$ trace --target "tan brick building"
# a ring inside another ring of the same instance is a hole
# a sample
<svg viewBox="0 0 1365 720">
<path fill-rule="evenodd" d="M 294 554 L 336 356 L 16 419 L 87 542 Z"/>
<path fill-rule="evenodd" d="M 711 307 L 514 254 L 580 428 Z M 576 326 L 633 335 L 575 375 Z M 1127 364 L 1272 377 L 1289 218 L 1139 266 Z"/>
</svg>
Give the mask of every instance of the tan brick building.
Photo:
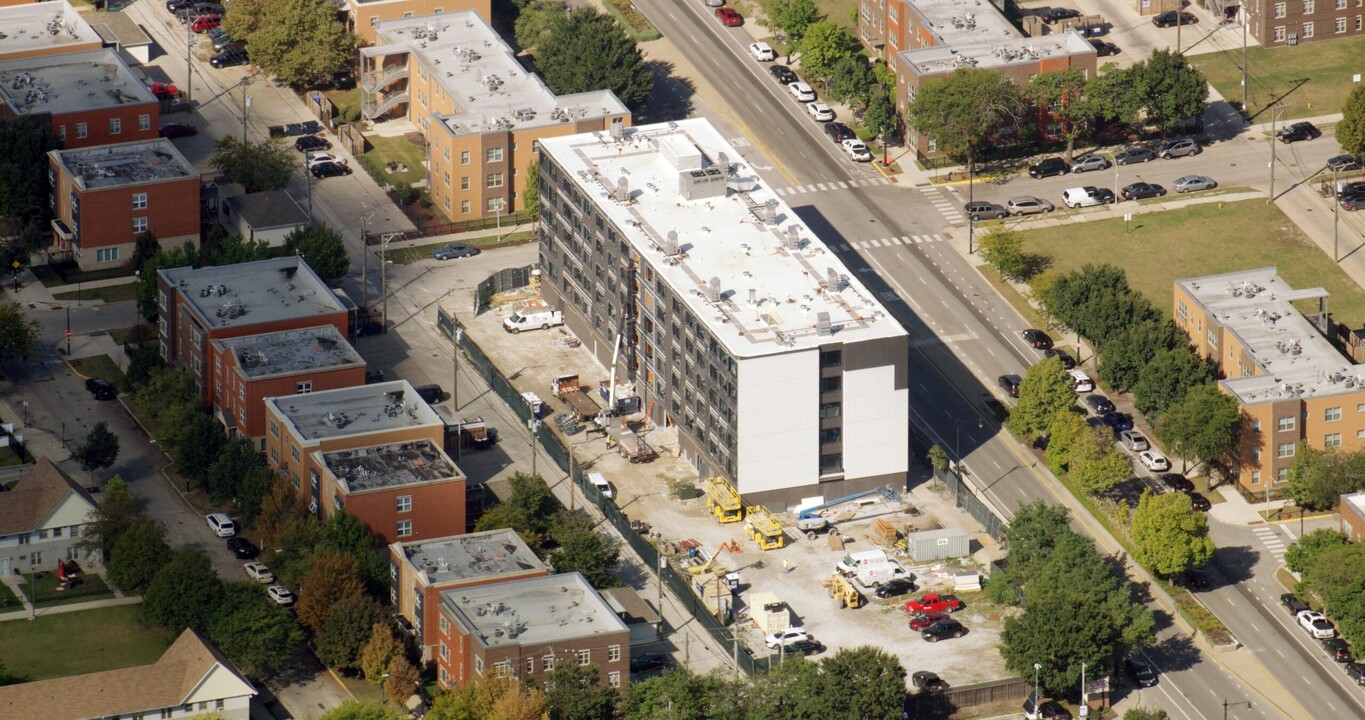
<svg viewBox="0 0 1365 720">
<path fill-rule="evenodd" d="M 380 22 L 408 18 L 471 11 L 488 23 L 492 23 L 491 0 L 345 0 L 346 21 L 348 30 L 360 38 L 364 45 L 376 44 L 376 29 Z"/>
<path fill-rule="evenodd" d="M 535 74 L 527 72 L 495 31 L 476 12 L 464 11 L 378 23 L 376 45 L 360 50 L 362 109 L 367 119 L 407 118 L 427 137 L 428 186 L 432 202 L 454 221 L 493 217 L 525 209 L 522 199 L 528 167 L 535 159 L 536 140 L 610 129 L 612 125 L 629 126 L 631 113 L 610 90 L 556 97 Z"/>
<path fill-rule="evenodd" d="M 629 681 L 630 637 L 628 628 L 581 574 L 576 572 L 452 590 L 442 592 L 436 633 L 438 681 L 443 688 L 464 686 L 482 676 L 508 677 L 528 684 L 541 684 L 557 662 L 571 662 L 596 667 L 605 685 L 622 688 Z"/>
<path fill-rule="evenodd" d="M 195 168 L 167 139 L 155 138 L 133 142 L 66 150 L 55 150 L 48 152 L 52 242 L 53 251 L 70 254 L 84 270 L 121 267 L 131 261 L 137 236 L 151 231 L 164 249 L 179 247 L 186 242 L 198 247 L 200 231 L 201 178 Z"/>
<path fill-rule="evenodd" d="M 1323 288 L 1293 289 L 1271 267 L 1176 281 L 1174 291 L 1174 319 L 1200 355 L 1211 360 L 1225 379 L 1219 382 L 1220 389 L 1237 399 L 1244 415 L 1242 447 L 1234 469 L 1239 487 L 1249 495 L 1272 498 L 1279 497 L 1301 443 L 1317 449 L 1338 448 L 1354 451 L 1365 447 L 1365 366 L 1356 364 L 1337 351 L 1318 329 L 1326 322 L 1328 292 Z"/>
<path fill-rule="evenodd" d="M 921 86 L 930 81 L 947 77 L 959 68 L 970 67 L 993 70 L 1006 74 L 1018 85 L 1023 86 L 1037 74 L 1078 68 L 1090 79 L 1097 73 L 1097 54 L 1089 42 L 1074 32 L 1061 32 L 1031 38 L 1021 34 L 994 3 L 957 0 L 860 0 L 857 29 L 862 40 L 896 75 L 896 108 L 902 117 Z M 907 129 L 907 141 L 921 159 L 939 155 L 935 139 Z M 1061 127 L 1045 115 L 1038 125 L 1042 136 L 1057 136 Z M 1013 128 L 1002 128 L 1002 135 Z"/>
<path fill-rule="evenodd" d="M 550 570 L 510 528 L 413 542 L 395 542 L 389 546 L 391 565 L 390 598 L 395 612 L 409 623 L 425 662 L 434 659 L 437 648 L 437 631 L 441 593 L 449 590 L 544 576 Z"/>
<path fill-rule="evenodd" d="M 0 60 L 0 116 L 46 118 L 64 148 L 72 149 L 159 138 L 160 104 L 113 49 L 103 49 Z"/>
<path fill-rule="evenodd" d="M 363 521 L 386 542 L 415 541 L 459 534 L 466 531 L 466 478 L 443 450 L 445 423 L 405 380 L 308 393 L 266 398 L 266 453 L 268 462 L 279 476 L 290 481 L 309 510 L 323 520 L 342 508 Z"/>
</svg>

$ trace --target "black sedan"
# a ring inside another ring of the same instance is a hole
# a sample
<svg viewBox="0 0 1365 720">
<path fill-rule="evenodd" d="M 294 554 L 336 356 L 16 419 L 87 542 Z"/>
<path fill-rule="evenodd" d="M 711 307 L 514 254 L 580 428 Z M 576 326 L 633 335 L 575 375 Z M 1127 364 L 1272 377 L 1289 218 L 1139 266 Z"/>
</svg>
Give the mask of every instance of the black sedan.
<svg viewBox="0 0 1365 720">
<path fill-rule="evenodd" d="M 1191 13 L 1185 12 L 1168 11 L 1157 15 L 1153 17 L 1153 24 L 1159 28 L 1165 28 L 1174 27 L 1177 25 L 1193 25 L 1198 23 L 1198 18 Z"/>
<path fill-rule="evenodd" d="M 1031 178 L 1039 179 L 1056 175 L 1064 175 L 1070 171 L 1070 165 L 1062 157 L 1051 157 L 1043 160 L 1035 164 L 1028 167 L 1027 171 Z"/>
<path fill-rule="evenodd" d="M 1124 187 L 1121 192 L 1122 196 L 1125 200 L 1133 200 L 1165 196 L 1167 192 L 1165 188 L 1156 184 L 1144 182 L 1136 182 Z"/>
<path fill-rule="evenodd" d="M 1311 122 L 1296 122 L 1280 130 L 1277 134 L 1277 138 L 1282 142 L 1287 144 L 1292 142 L 1315 139 L 1321 136 L 1321 131 L 1314 126 Z"/>
<path fill-rule="evenodd" d="M 1120 53 L 1119 47 L 1115 44 L 1111 42 L 1094 39 L 1090 39 L 1089 42 L 1096 51 L 1098 57 L 1106 57 L 1116 55 Z"/>
<path fill-rule="evenodd" d="M 314 177 L 319 179 L 323 178 L 349 175 L 352 171 L 348 166 L 335 162 L 323 162 L 312 165 L 310 171 Z"/>
<path fill-rule="evenodd" d="M 782 65 L 775 64 L 769 67 L 769 72 L 778 83 L 785 86 L 800 79 L 790 68 Z"/>
<path fill-rule="evenodd" d="M 823 125 L 824 131 L 836 145 L 842 143 L 843 140 L 855 138 L 855 134 L 846 124 L 838 122 L 830 122 Z"/>
<path fill-rule="evenodd" d="M 1116 153 L 1114 156 L 1114 160 L 1117 165 L 1124 165 L 1149 162 L 1155 158 L 1155 153 L 1148 148 L 1140 146 L 1132 146 Z"/>
<path fill-rule="evenodd" d="M 235 536 L 228 539 L 226 544 L 228 548 L 238 560 L 247 560 L 255 558 L 259 555 L 259 549 L 248 540 L 240 536 Z"/>
<path fill-rule="evenodd" d="M 1307 604 L 1292 593 L 1285 593 L 1280 596 L 1280 603 L 1288 612 L 1292 616 L 1297 616 L 1299 612 L 1311 609 Z"/>
<path fill-rule="evenodd" d="M 809 656 L 824 652 L 825 646 L 821 643 L 812 639 L 805 639 L 791 642 L 781 648 L 782 654 L 797 654 Z"/>
<path fill-rule="evenodd" d="M 1326 164 L 1329 170 L 1341 172 L 1352 170 L 1359 170 L 1362 166 L 1361 160 L 1349 154 L 1344 154 L 1329 158 Z"/>
<path fill-rule="evenodd" d="M 85 386 L 95 399 L 101 401 L 113 400 L 117 394 L 117 389 L 110 381 L 99 378 L 91 378 L 86 380 Z"/>
<path fill-rule="evenodd" d="M 949 618 L 938 622 L 920 631 L 922 639 L 932 643 L 947 638 L 961 638 L 967 633 L 967 629 L 955 619 Z"/>
<path fill-rule="evenodd" d="M 1122 412 L 1107 412 L 1102 417 L 1103 422 L 1116 432 L 1121 432 L 1134 429 L 1132 417 Z"/>
<path fill-rule="evenodd" d="M 935 673 L 927 671 L 915 671 L 911 677 L 913 687 L 924 693 L 936 693 L 944 691 L 948 685 Z"/>
<path fill-rule="evenodd" d="M 1128 659 L 1127 666 L 1127 673 L 1129 678 L 1139 687 L 1151 687 L 1157 684 L 1157 675 L 1154 669 L 1145 660 L 1135 656 Z"/>
<path fill-rule="evenodd" d="M 876 597 L 885 599 L 902 595 L 916 590 L 916 586 L 914 582 L 906 578 L 896 578 L 883 583 L 875 589 L 874 593 Z"/>
<path fill-rule="evenodd" d="M 1035 348 L 1042 349 L 1049 349 L 1053 347 L 1053 341 L 1047 334 L 1040 330 L 1034 329 L 1027 329 L 1022 332 L 1022 336 L 1029 345 Z"/>
<path fill-rule="evenodd" d="M 188 123 L 173 122 L 160 124 L 159 133 L 162 138 L 180 138 L 193 136 L 197 134 L 197 126 Z"/>
<path fill-rule="evenodd" d="M 1176 473 L 1166 473 L 1161 476 L 1161 482 L 1174 491 L 1183 492 L 1193 492 L 1195 488 L 1192 482 L 1183 475 Z"/>
<path fill-rule="evenodd" d="M 227 49 L 211 57 L 209 62 L 212 67 L 219 69 L 247 64 L 249 61 L 249 56 L 246 50 Z"/>
<path fill-rule="evenodd" d="M 1085 403 L 1095 414 L 1101 416 L 1107 413 L 1114 412 L 1116 409 L 1113 403 L 1107 398 L 1101 395 L 1096 394 L 1086 395 Z"/>
<path fill-rule="evenodd" d="M 1200 512 L 1208 512 L 1211 508 L 1211 503 L 1206 497 L 1199 493 L 1195 492 L 1188 492 L 1187 494 L 1190 498 L 1193 509 Z"/>
<path fill-rule="evenodd" d="M 297 139 L 295 143 L 296 150 L 300 152 L 304 152 L 326 150 L 331 148 L 330 142 L 322 138 L 315 136 L 305 136 Z"/>
<path fill-rule="evenodd" d="M 1076 367 L 1076 361 L 1065 350 L 1057 348 L 1051 348 L 1044 352 L 1044 358 L 1056 358 L 1062 363 L 1064 368 L 1069 370 Z"/>
<path fill-rule="evenodd" d="M 1050 7 L 1039 10 L 1036 15 L 1044 20 L 1046 23 L 1051 24 L 1069 19 L 1078 18 L 1082 15 L 1079 11 L 1071 8 L 1054 8 Z"/>
</svg>

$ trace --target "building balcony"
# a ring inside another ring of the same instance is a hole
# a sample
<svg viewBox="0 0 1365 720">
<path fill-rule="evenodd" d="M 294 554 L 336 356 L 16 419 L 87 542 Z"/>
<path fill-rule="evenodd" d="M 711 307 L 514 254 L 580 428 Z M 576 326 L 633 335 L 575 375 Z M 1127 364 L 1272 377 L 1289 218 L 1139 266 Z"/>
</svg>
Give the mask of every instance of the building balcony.
<svg viewBox="0 0 1365 720">
<path fill-rule="evenodd" d="M 409 97 L 408 90 L 404 90 L 383 94 L 364 93 L 362 97 L 362 112 L 367 119 L 374 119 L 383 115 L 396 106 L 407 101 Z"/>
<path fill-rule="evenodd" d="M 396 80 L 407 78 L 410 74 L 408 66 L 404 65 L 388 65 L 366 71 L 362 74 L 361 87 L 367 93 L 374 93 L 386 87 Z"/>
</svg>

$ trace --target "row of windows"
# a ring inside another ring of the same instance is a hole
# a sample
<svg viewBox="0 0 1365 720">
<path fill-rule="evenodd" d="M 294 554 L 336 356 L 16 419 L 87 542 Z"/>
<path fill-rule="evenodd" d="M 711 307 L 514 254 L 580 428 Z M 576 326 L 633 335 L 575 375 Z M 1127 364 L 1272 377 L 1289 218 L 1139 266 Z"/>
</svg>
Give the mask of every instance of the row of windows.
<svg viewBox="0 0 1365 720">
<path fill-rule="evenodd" d="M 1286 18 L 1288 2 L 1280 2 L 1275 4 L 1273 10 L 1275 18 Z M 1316 10 L 1316 0 L 1302 0 L 1303 14 L 1313 14 Z M 1348 8 L 1348 0 L 1335 0 L 1334 7 L 1337 10 L 1343 10 Z M 1365 0 L 1355 0 L 1355 6 L 1358 7 L 1365 5 Z"/>
<path fill-rule="evenodd" d="M 150 115 L 141 113 L 138 117 L 138 130 L 144 132 L 151 130 Z M 114 135 L 122 134 L 121 118 L 109 118 L 109 134 Z M 88 137 L 88 124 L 84 122 L 75 123 L 75 133 L 76 139 L 84 139 Z M 66 141 L 66 126 L 61 124 L 58 128 L 58 136 L 62 141 Z"/>
<path fill-rule="evenodd" d="M 34 532 L 24 534 L 5 536 L 0 536 L 0 540 L 6 540 L 10 538 L 17 538 L 18 545 L 24 545 L 34 541 L 38 541 L 50 539 L 60 539 L 64 537 L 73 538 L 77 536 L 77 526 L 64 526 L 51 529 L 50 531 L 46 529 L 40 529 Z"/>
<path fill-rule="evenodd" d="M 1315 36 L 1315 22 L 1303 22 L 1296 38 L 1311 38 Z M 1286 42 L 1288 35 L 1286 26 L 1275 26 L 1273 30 L 1273 39 L 1277 42 Z M 1334 33 L 1345 33 L 1348 29 L 1348 19 L 1344 17 L 1334 19 Z M 1354 20 L 1354 29 L 1358 31 L 1362 30 L 1363 23 L 1365 16 L 1357 15 Z"/>
</svg>

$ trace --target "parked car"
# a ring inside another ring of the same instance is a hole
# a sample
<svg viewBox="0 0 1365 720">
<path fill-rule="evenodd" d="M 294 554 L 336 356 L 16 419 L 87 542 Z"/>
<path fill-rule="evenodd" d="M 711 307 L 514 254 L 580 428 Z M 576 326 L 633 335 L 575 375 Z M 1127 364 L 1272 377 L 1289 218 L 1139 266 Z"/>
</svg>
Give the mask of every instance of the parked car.
<svg viewBox="0 0 1365 720">
<path fill-rule="evenodd" d="M 1092 171 L 1100 171 L 1110 168 L 1111 164 L 1109 160 L 1101 155 L 1095 154 L 1089 154 L 1075 160 L 1071 167 L 1071 172 L 1075 174 Z"/>
<path fill-rule="evenodd" d="M 1044 358 L 1057 358 L 1062 364 L 1065 369 L 1070 370 L 1076 367 L 1076 361 L 1065 350 L 1053 347 L 1044 352 Z"/>
<path fill-rule="evenodd" d="M 1067 371 L 1072 380 L 1074 391 L 1079 394 L 1092 392 L 1095 387 L 1093 380 L 1082 370 L 1073 368 Z"/>
<path fill-rule="evenodd" d="M 1008 212 L 1004 207 L 987 201 L 974 201 L 964 204 L 964 212 L 971 221 L 975 222 L 983 220 L 999 219 L 1007 216 Z"/>
<path fill-rule="evenodd" d="M 91 394 L 95 400 L 102 401 L 113 400 L 117 395 L 117 390 L 115 386 L 107 380 L 100 378 L 90 378 L 85 381 L 85 387 Z"/>
<path fill-rule="evenodd" d="M 1021 216 L 1051 212 L 1056 208 L 1051 202 L 1032 196 L 1021 196 L 1008 200 L 1006 207 L 1009 214 L 1015 216 Z"/>
<path fill-rule="evenodd" d="M 633 655 L 630 662 L 630 671 L 632 675 L 670 668 L 674 665 L 673 657 L 665 653 L 646 653 L 639 655 Z"/>
<path fill-rule="evenodd" d="M 1125 165 L 1150 162 L 1156 155 L 1148 148 L 1141 146 L 1131 146 L 1114 154 L 1115 165 Z"/>
<path fill-rule="evenodd" d="M 900 596 L 915 591 L 916 587 L 915 583 L 911 580 L 907 578 L 895 578 L 880 584 L 874 591 L 875 596 L 883 599 Z"/>
<path fill-rule="evenodd" d="M 1193 25 L 1198 23 L 1198 17 L 1188 12 L 1168 11 L 1157 15 L 1153 17 L 1153 24 L 1159 28 L 1166 28 L 1173 27 L 1177 25 Z"/>
<path fill-rule="evenodd" d="M 173 122 L 169 123 L 162 123 L 159 128 L 159 133 L 161 137 L 174 139 L 193 136 L 197 134 L 197 126 L 188 123 Z"/>
<path fill-rule="evenodd" d="M 1162 186 L 1155 184 L 1142 181 L 1130 184 L 1122 188 L 1121 195 L 1126 200 L 1134 200 L 1164 196 L 1167 191 Z"/>
<path fill-rule="evenodd" d="M 1365 207 L 1365 193 L 1358 195 L 1348 195 L 1341 198 L 1339 202 L 1342 209 L 1353 212 L 1357 211 Z"/>
<path fill-rule="evenodd" d="M 856 138 L 850 138 L 842 141 L 841 145 L 844 151 L 850 158 L 856 162 L 869 162 L 872 158 L 871 154 L 866 145 L 860 140 Z"/>
<path fill-rule="evenodd" d="M 1202 494 L 1195 492 L 1188 492 L 1187 494 L 1191 501 L 1191 505 L 1194 510 L 1201 512 L 1208 512 L 1211 508 L 1211 502 Z"/>
<path fill-rule="evenodd" d="M 480 250 L 476 247 L 463 243 L 452 243 L 439 248 L 432 254 L 435 259 L 443 261 L 463 257 L 471 257 L 480 254 Z"/>
<path fill-rule="evenodd" d="M 1049 349 L 1053 347 L 1053 341 L 1045 332 L 1035 329 L 1027 329 L 1022 332 L 1022 336 L 1027 343 L 1034 348 L 1043 349 Z"/>
<path fill-rule="evenodd" d="M 1351 681 L 1361 686 L 1365 686 L 1365 664 L 1354 662 L 1345 663 L 1345 669 L 1347 674 Z"/>
<path fill-rule="evenodd" d="M 1193 492 L 1195 488 L 1192 482 L 1182 474 L 1174 473 L 1165 473 L 1160 476 L 1161 482 L 1173 491 L 1182 492 Z"/>
<path fill-rule="evenodd" d="M 1050 157 L 1028 167 L 1027 171 L 1031 178 L 1039 179 L 1057 175 L 1062 175 L 1070 172 L 1070 165 L 1062 157 Z"/>
<path fill-rule="evenodd" d="M 1095 39 L 1090 39 L 1089 42 L 1096 51 L 1098 57 L 1106 57 L 1116 55 L 1121 52 L 1118 46 L 1111 42 Z"/>
<path fill-rule="evenodd" d="M 1316 639 L 1324 639 L 1336 637 L 1336 630 L 1321 612 L 1309 610 L 1298 612 L 1297 619 L 1300 625 Z"/>
<path fill-rule="evenodd" d="M 743 18 L 736 10 L 726 7 L 716 8 L 714 15 L 725 27 L 740 27 L 743 23 Z"/>
<path fill-rule="evenodd" d="M 1047 7 L 1036 12 L 1036 15 L 1041 18 L 1048 24 L 1052 24 L 1061 21 L 1074 18 L 1078 18 L 1082 15 L 1078 10 L 1070 8 L 1061 8 Z"/>
<path fill-rule="evenodd" d="M 1294 123 L 1285 127 L 1278 131 L 1276 135 L 1277 139 L 1286 144 L 1298 141 L 1311 140 L 1321 136 L 1321 131 L 1310 122 L 1303 121 Z"/>
<path fill-rule="evenodd" d="M 811 639 L 797 640 L 784 646 L 780 651 L 784 654 L 798 654 L 807 656 L 821 653 L 826 649 L 824 645 L 818 641 Z"/>
<path fill-rule="evenodd" d="M 1150 445 L 1147 439 L 1139 432 L 1135 430 L 1128 430 L 1120 433 L 1120 443 L 1129 450 L 1136 452 L 1148 449 Z"/>
<path fill-rule="evenodd" d="M 346 165 L 334 162 L 318 163 L 310 167 L 311 174 L 316 178 L 320 179 L 330 177 L 344 176 L 351 174 L 352 170 Z"/>
<path fill-rule="evenodd" d="M 1354 170 L 1358 170 L 1362 168 L 1362 163 L 1360 159 L 1348 154 L 1342 154 L 1328 159 L 1326 166 L 1329 170 L 1340 172 Z"/>
<path fill-rule="evenodd" d="M 259 549 L 247 539 L 240 536 L 235 536 L 228 539 L 226 545 L 229 551 L 233 552 L 236 559 L 243 560 L 249 560 L 259 556 Z"/>
<path fill-rule="evenodd" d="M 799 79 L 796 73 L 786 66 L 776 64 L 769 67 L 770 74 L 778 83 L 788 86 Z"/>
<path fill-rule="evenodd" d="M 1170 469 L 1170 462 L 1160 453 L 1151 449 L 1138 453 L 1138 460 L 1148 469 L 1154 472 L 1162 472 Z"/>
<path fill-rule="evenodd" d="M 203 33 L 213 28 L 218 27 L 221 23 L 221 17 L 217 15 L 201 15 L 193 20 L 191 26 L 191 30 L 196 33 Z"/>
<path fill-rule="evenodd" d="M 1083 402 L 1097 415 L 1102 415 L 1115 411 L 1115 406 L 1109 399 L 1101 395 L 1088 395 Z"/>
<path fill-rule="evenodd" d="M 1134 427 L 1132 417 L 1122 412 L 1115 411 L 1106 413 L 1102 416 L 1103 423 L 1108 426 L 1115 432 L 1121 432 L 1130 430 Z"/>
<path fill-rule="evenodd" d="M 809 115 L 817 122 L 828 122 L 833 120 L 835 116 L 834 112 L 825 102 L 813 102 L 806 106 Z"/>
<path fill-rule="evenodd" d="M 1100 188 L 1093 186 L 1082 186 L 1084 187 L 1069 188 L 1063 192 L 1063 202 L 1066 207 L 1074 209 L 1082 207 L 1095 206 L 1103 204 L 1111 204 L 1115 202 L 1115 194 L 1107 188 Z"/>
<path fill-rule="evenodd" d="M 1335 662 L 1348 663 L 1353 661 L 1352 653 L 1349 646 L 1346 641 L 1340 638 L 1329 638 L 1321 641 L 1322 647 Z"/>
<path fill-rule="evenodd" d="M 908 627 L 913 631 L 920 631 L 944 620 L 949 619 L 949 614 L 942 612 L 930 612 L 928 613 L 922 613 L 912 616 L 908 622 Z"/>
<path fill-rule="evenodd" d="M 967 633 L 967 629 L 955 619 L 947 619 L 934 624 L 920 631 L 922 639 L 932 643 L 947 638 L 961 638 Z"/>
<path fill-rule="evenodd" d="M 788 628 L 785 630 L 767 635 L 765 639 L 765 644 L 770 648 L 776 648 L 780 645 L 788 645 L 799 640 L 807 640 L 811 639 L 802 626 Z"/>
<path fill-rule="evenodd" d="M 934 593 L 926 593 L 920 597 L 907 601 L 904 609 L 909 613 L 955 612 L 963 607 L 963 602 L 954 595 Z"/>
<path fill-rule="evenodd" d="M 773 48 L 765 42 L 760 41 L 752 43 L 748 46 L 748 53 L 755 59 L 761 62 L 766 62 L 776 60 L 776 54 Z"/>
<path fill-rule="evenodd" d="M 257 583 L 268 584 L 274 582 L 274 576 L 272 571 L 263 563 L 255 561 L 244 563 L 243 568 L 246 574 Z"/>
<path fill-rule="evenodd" d="M 1128 677 L 1139 687 L 1151 687 L 1157 684 L 1158 679 L 1155 671 L 1152 666 L 1139 656 L 1133 655 L 1128 658 L 1126 665 Z"/>
<path fill-rule="evenodd" d="M 1206 190 L 1216 188 L 1217 184 L 1213 179 L 1206 176 L 1194 175 L 1187 175 L 1179 178 L 1174 182 L 1173 187 L 1177 193 L 1185 193 Z"/>
<path fill-rule="evenodd" d="M 220 513 L 211 513 L 206 516 L 206 521 L 208 525 L 218 537 L 226 538 L 236 536 L 236 528 L 235 524 L 227 515 Z"/>
<path fill-rule="evenodd" d="M 1164 159 L 1173 159 L 1182 157 L 1199 155 L 1203 149 L 1193 139 L 1187 138 L 1178 138 L 1167 141 L 1160 146 L 1157 152 L 1157 156 Z"/>
<path fill-rule="evenodd" d="M 330 142 L 323 138 L 315 136 L 306 136 L 298 138 L 295 142 L 295 147 L 297 151 L 302 152 L 329 150 L 331 146 Z"/>
<path fill-rule="evenodd" d="M 927 671 L 917 671 L 911 674 L 912 686 L 924 693 L 936 693 L 944 691 L 948 685 L 935 673 Z"/>
<path fill-rule="evenodd" d="M 1290 615 L 1296 616 L 1300 613 L 1310 609 L 1307 603 L 1301 600 L 1295 595 L 1291 593 L 1285 593 L 1280 596 L 1280 604 L 1287 609 Z"/>
<path fill-rule="evenodd" d="M 272 584 L 267 589 L 267 593 L 270 599 L 278 605 L 285 606 L 291 605 L 295 603 L 296 599 L 295 595 L 290 590 L 279 584 Z"/>
<path fill-rule="evenodd" d="M 789 84 L 788 89 L 792 96 L 800 102 L 813 102 L 817 99 L 814 91 L 809 84 L 802 81 L 797 81 Z"/>
<path fill-rule="evenodd" d="M 998 377 L 998 383 L 1003 390 L 1012 398 L 1018 398 L 1019 394 L 1019 389 L 1021 381 L 1020 377 L 1016 375 L 1003 375 Z"/>
<path fill-rule="evenodd" d="M 856 135 L 846 124 L 838 122 L 830 122 L 822 126 L 825 133 L 836 145 L 847 139 L 855 139 Z"/>
<path fill-rule="evenodd" d="M 217 69 L 249 64 L 249 55 L 245 49 L 227 49 L 211 57 L 209 61 L 211 66 Z"/>
<path fill-rule="evenodd" d="M 245 45 L 236 41 L 220 27 L 209 30 L 212 48 L 215 52 L 220 52 L 232 46 L 241 47 Z"/>
</svg>

